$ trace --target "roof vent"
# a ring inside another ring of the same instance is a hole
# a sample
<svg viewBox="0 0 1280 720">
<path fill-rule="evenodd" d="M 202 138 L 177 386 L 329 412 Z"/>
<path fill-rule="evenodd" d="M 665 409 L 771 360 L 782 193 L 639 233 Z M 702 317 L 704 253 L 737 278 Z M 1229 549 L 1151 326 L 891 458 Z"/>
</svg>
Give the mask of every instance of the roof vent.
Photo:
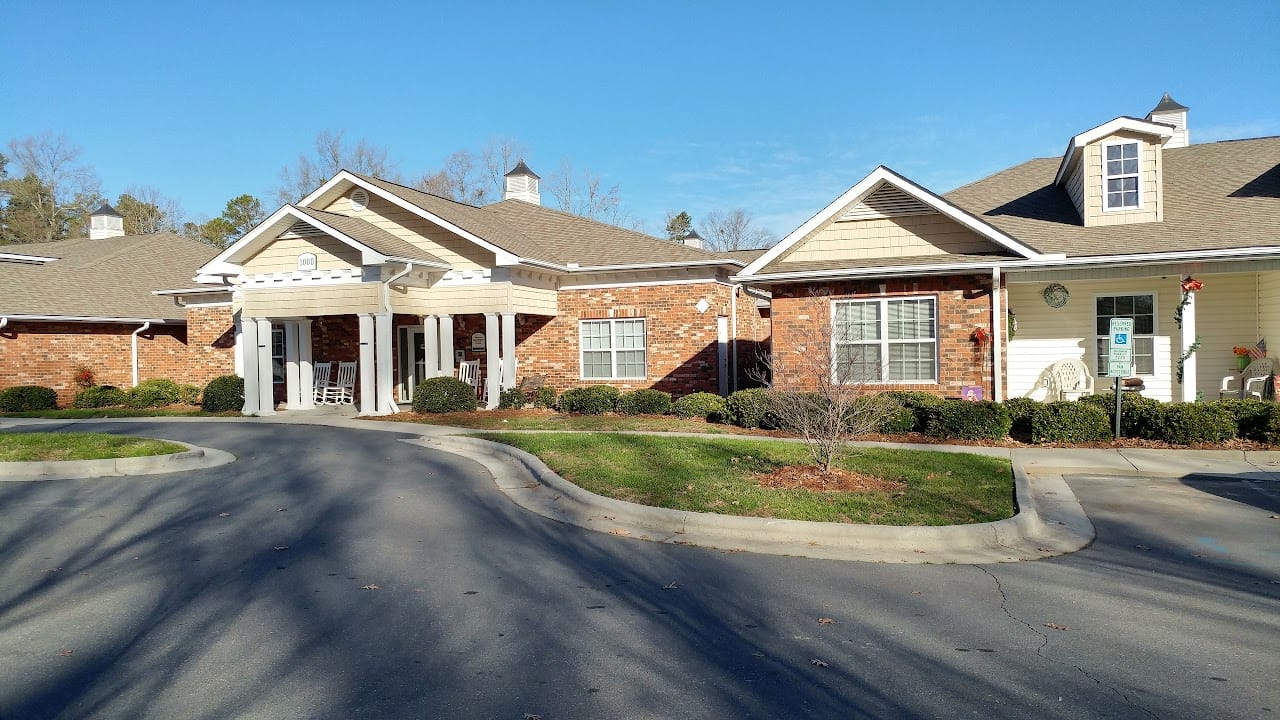
<svg viewBox="0 0 1280 720">
<path fill-rule="evenodd" d="M 123 216 L 108 204 L 104 202 L 101 206 L 90 215 L 90 226 L 89 235 L 90 239 L 103 239 L 124 236 Z"/>
<path fill-rule="evenodd" d="M 350 193 L 349 200 L 351 210 L 355 212 L 361 212 L 367 209 L 369 200 L 367 192 L 363 189 L 357 188 Z"/>
<path fill-rule="evenodd" d="M 513 169 L 504 175 L 505 181 L 503 199 L 516 199 L 536 205 L 540 205 L 539 178 L 525 163 L 522 158 Z"/>
</svg>

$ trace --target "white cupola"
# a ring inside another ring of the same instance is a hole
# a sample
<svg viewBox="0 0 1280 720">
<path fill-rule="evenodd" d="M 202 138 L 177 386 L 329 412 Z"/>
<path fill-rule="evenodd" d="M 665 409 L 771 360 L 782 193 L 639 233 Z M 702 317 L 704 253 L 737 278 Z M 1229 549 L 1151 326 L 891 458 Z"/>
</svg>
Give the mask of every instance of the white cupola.
<svg viewBox="0 0 1280 720">
<path fill-rule="evenodd" d="M 1166 91 L 1159 102 L 1146 116 L 1147 121 L 1173 126 L 1175 133 L 1163 147 L 1169 149 L 1184 147 L 1190 144 L 1187 123 L 1188 107 L 1176 103 Z"/>
<path fill-rule="evenodd" d="M 539 177 L 521 159 L 516 166 L 504 175 L 505 181 L 503 200 L 516 199 L 536 205 L 540 205 Z"/>
<path fill-rule="evenodd" d="M 704 244 L 704 240 L 694 229 L 690 228 L 688 234 L 683 239 L 683 245 L 702 249 Z"/>
<path fill-rule="evenodd" d="M 91 213 L 89 235 L 90 239 L 102 239 L 125 236 L 123 221 L 123 217 L 112 207 L 104 202 L 99 208 Z"/>
</svg>

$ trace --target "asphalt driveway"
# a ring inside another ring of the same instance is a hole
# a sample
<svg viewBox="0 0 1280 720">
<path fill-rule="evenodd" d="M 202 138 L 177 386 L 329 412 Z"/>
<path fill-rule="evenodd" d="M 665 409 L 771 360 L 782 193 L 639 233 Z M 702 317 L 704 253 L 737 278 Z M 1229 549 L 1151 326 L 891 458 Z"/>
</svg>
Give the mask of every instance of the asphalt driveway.
<svg viewBox="0 0 1280 720">
<path fill-rule="evenodd" d="M 229 450 L 240 458 L 229 466 L 174 475 L 0 484 L 0 718 L 526 718 L 1160 717 L 1274 717 L 1280 706 L 1280 527 L 1270 486 L 1230 481 L 1067 478 L 1099 531 L 1093 547 L 1054 560 L 993 566 L 896 566 L 729 553 L 639 541 L 557 524 L 511 504 L 478 464 L 397 441 L 395 433 L 265 423 L 81 423 L 75 428 L 158 436 Z"/>
</svg>

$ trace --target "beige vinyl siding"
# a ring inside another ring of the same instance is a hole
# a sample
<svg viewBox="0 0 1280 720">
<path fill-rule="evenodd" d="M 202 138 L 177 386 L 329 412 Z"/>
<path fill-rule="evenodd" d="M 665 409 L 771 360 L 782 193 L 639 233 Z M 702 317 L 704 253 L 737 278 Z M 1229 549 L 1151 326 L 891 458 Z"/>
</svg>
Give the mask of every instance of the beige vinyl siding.
<svg viewBox="0 0 1280 720">
<path fill-rule="evenodd" d="M 1269 353 L 1269 357 L 1280 357 L 1280 272 L 1273 271 L 1258 273 L 1258 293 L 1259 337 L 1267 339 L 1268 343 L 1272 348 Z"/>
<path fill-rule="evenodd" d="M 1082 154 L 1082 165 L 1084 181 L 1084 204 L 1083 221 L 1086 226 L 1097 226 L 1161 221 L 1163 217 L 1161 147 L 1150 136 L 1129 132 L 1118 132 L 1086 145 Z M 1111 143 L 1137 141 L 1140 147 L 1139 180 L 1141 209 L 1104 211 L 1103 148 Z"/>
<path fill-rule="evenodd" d="M 314 253 L 317 257 L 317 270 L 325 272 L 335 269 L 361 268 L 361 253 L 340 241 L 328 236 L 317 236 L 304 238 L 279 238 L 248 259 L 243 265 L 243 273 L 248 274 L 256 274 L 282 272 L 296 272 L 298 268 L 298 255 L 305 253 Z"/>
<path fill-rule="evenodd" d="M 867 220 L 833 222 L 791 251 L 781 262 L 829 261 L 897 257 L 934 256 L 948 254 L 977 254 L 994 252 L 1000 250 L 994 244 L 941 214 L 940 213 Z"/>
<path fill-rule="evenodd" d="M 283 289 L 247 289 L 244 296 L 243 315 L 249 317 L 306 317 L 381 312 L 381 283 L 344 283 Z"/>
<path fill-rule="evenodd" d="M 1068 194 L 1077 210 L 1079 217 L 1083 220 L 1085 213 L 1085 200 L 1083 182 L 1083 175 L 1081 166 L 1078 163 L 1072 170 L 1067 178 L 1066 189 Z"/>
<path fill-rule="evenodd" d="M 1223 377 L 1237 372 L 1232 348 L 1237 345 L 1251 347 L 1265 333 L 1260 333 L 1258 309 L 1267 305 L 1259 305 L 1260 273 L 1237 273 L 1235 274 L 1195 275 L 1206 284 L 1196 297 L 1196 333 L 1201 339 L 1201 345 L 1195 356 L 1197 360 L 1197 390 L 1206 399 L 1217 399 Z M 1180 295 L 1174 295 L 1165 304 L 1175 308 Z M 1274 277 L 1278 273 L 1265 273 Z"/>
<path fill-rule="evenodd" d="M 368 193 L 369 201 L 365 210 L 357 211 L 352 209 L 348 195 L 340 196 L 323 209 L 329 212 L 360 218 L 426 251 L 450 264 L 456 270 L 474 270 L 494 267 L 495 259 L 492 253 L 415 214 L 372 193 Z"/>
<path fill-rule="evenodd" d="M 1043 374 L 1057 359 L 1080 358 L 1093 372 L 1099 389 L 1109 380 L 1097 377 L 1096 344 L 1096 296 L 1147 293 L 1154 293 L 1156 306 L 1155 376 L 1145 378 L 1146 389 L 1143 395 L 1170 402 L 1174 395 L 1173 347 L 1180 342 L 1179 332 L 1172 319 L 1172 312 L 1178 301 L 1178 278 L 1150 278 L 1089 281 L 1079 280 L 1065 283 L 1070 291 L 1070 301 L 1062 308 L 1050 308 L 1041 296 L 1046 283 L 1010 283 L 1008 290 L 1009 309 L 1016 314 L 1018 326 L 1016 335 L 1007 345 L 1007 378 L 1008 397 L 1044 398 L 1044 390 L 1037 385 Z"/>
<path fill-rule="evenodd" d="M 438 314 L 466 314 L 496 312 L 512 312 L 541 315 L 555 315 L 557 311 L 557 291 L 514 285 L 502 282 L 473 285 L 435 286 L 429 289 L 412 287 L 392 292 L 392 305 L 396 312 L 421 315 Z"/>
</svg>

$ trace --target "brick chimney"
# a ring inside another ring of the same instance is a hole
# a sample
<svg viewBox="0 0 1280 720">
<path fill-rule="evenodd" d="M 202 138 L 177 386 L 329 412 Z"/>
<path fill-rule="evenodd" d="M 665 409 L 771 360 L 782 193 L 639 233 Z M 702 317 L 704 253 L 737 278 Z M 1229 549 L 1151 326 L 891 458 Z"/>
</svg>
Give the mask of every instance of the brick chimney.
<svg viewBox="0 0 1280 720">
<path fill-rule="evenodd" d="M 123 217 L 112 207 L 104 202 L 99 208 L 90 214 L 89 239 L 103 239 L 124 236 Z"/>
</svg>

